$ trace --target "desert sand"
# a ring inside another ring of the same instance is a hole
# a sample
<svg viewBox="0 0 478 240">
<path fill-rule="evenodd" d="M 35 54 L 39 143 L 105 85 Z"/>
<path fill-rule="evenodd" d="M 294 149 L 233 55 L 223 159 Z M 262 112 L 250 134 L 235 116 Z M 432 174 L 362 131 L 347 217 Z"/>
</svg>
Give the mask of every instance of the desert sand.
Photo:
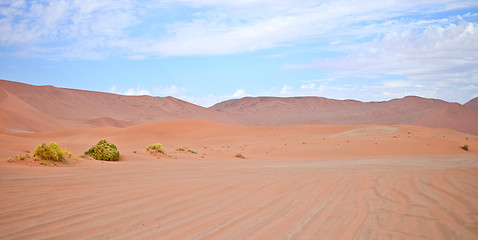
<svg viewBox="0 0 478 240">
<path fill-rule="evenodd" d="M 0 239 L 478 239 L 478 137 L 448 129 L 403 125 L 351 125 L 333 126 L 311 125 L 289 126 L 250 126 L 228 125 L 199 120 L 174 120 L 137 125 L 121 128 L 111 126 L 98 128 L 74 129 L 27 133 L 12 132 L 5 128 L 0 134 L 0 228 Z M 99 140 L 105 138 L 116 144 L 121 154 L 119 162 L 106 162 L 83 158 L 59 167 L 46 167 L 29 160 L 6 162 L 7 158 L 30 151 L 43 142 L 55 141 L 63 148 L 78 156 Z M 162 142 L 168 155 L 154 155 L 145 151 L 146 145 Z M 176 151 L 177 148 L 193 149 L 198 154 Z M 467 143 L 470 147 L 468 152 L 458 147 Z M 240 152 L 247 158 L 241 159 L 233 156 Z"/>
</svg>

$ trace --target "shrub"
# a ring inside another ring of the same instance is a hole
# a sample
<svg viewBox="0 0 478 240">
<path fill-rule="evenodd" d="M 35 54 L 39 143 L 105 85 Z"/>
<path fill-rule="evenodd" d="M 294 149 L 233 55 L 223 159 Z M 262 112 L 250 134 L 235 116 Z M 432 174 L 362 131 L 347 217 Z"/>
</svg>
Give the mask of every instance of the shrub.
<svg viewBox="0 0 478 240">
<path fill-rule="evenodd" d="M 188 152 L 195 154 L 197 154 L 197 152 L 193 150 L 189 149 Z"/>
<path fill-rule="evenodd" d="M 47 145 L 46 143 L 42 143 L 40 146 L 35 149 L 34 153 L 34 157 L 36 157 L 40 158 L 44 160 L 57 161 L 66 161 L 65 157 L 63 156 L 66 154 L 71 156 L 71 153 L 64 151 L 63 150 L 59 148 L 58 144 L 53 142 L 51 142 Z"/>
<path fill-rule="evenodd" d="M 245 159 L 245 156 L 241 153 L 239 153 L 234 156 L 237 158 Z"/>
<path fill-rule="evenodd" d="M 107 142 L 106 140 L 100 140 L 96 145 L 92 146 L 89 150 L 85 152 L 85 155 L 89 155 L 98 160 L 113 161 L 118 161 L 119 159 L 120 154 L 115 144 Z"/>
<path fill-rule="evenodd" d="M 153 144 L 148 146 L 146 150 L 152 152 L 158 152 L 164 154 L 165 154 L 165 152 L 161 144 L 159 143 L 155 144 Z"/>
<path fill-rule="evenodd" d="M 183 148 L 177 148 L 176 151 L 185 151 L 185 149 Z"/>
<path fill-rule="evenodd" d="M 466 151 L 469 151 L 469 145 L 464 145 L 459 147 Z"/>
</svg>

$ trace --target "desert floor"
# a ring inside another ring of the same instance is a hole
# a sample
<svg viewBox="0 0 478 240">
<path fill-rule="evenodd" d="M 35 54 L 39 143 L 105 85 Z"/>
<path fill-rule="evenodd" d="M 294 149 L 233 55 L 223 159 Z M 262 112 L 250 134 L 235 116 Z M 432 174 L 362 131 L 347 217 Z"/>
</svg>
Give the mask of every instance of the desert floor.
<svg viewBox="0 0 478 240">
<path fill-rule="evenodd" d="M 444 129 L 432 129 L 413 126 L 309 126 L 261 127 L 231 126 L 193 120 L 182 120 L 140 125 L 127 128 L 107 128 L 68 130 L 39 133 L 15 133 L 4 131 L 0 136 L 0 239 L 478 239 L 478 137 Z M 103 137 L 116 144 L 122 154 L 119 162 L 104 162 L 88 158 L 72 159 L 69 164 L 58 167 L 48 167 L 29 160 L 6 162 L 7 158 L 30 151 L 43 142 L 54 141 L 78 156 Z M 169 155 L 153 155 L 145 151 L 146 146 L 161 141 Z M 197 154 L 175 151 L 181 147 L 195 150 Z M 465 144 L 471 145 L 467 153 L 458 147 Z M 236 153 L 242 153 L 246 159 L 234 158 Z"/>
</svg>

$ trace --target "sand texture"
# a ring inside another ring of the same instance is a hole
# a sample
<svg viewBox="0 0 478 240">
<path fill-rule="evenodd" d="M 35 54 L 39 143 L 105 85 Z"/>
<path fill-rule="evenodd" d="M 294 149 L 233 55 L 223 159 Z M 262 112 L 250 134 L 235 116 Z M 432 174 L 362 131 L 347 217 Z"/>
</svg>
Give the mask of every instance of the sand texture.
<svg viewBox="0 0 478 240">
<path fill-rule="evenodd" d="M 38 133 L 18 133 L 6 131 L 0 134 L 0 164 L 0 239 L 478 239 L 478 137 L 446 129 L 434 129 L 408 125 L 290 126 L 272 127 L 227 125 L 197 120 L 174 120 L 122 128 L 112 127 L 50 131 Z M 103 137 L 116 144 L 121 153 L 120 162 L 105 162 L 84 158 L 59 167 L 46 167 L 29 160 L 4 161 L 9 157 L 32 150 L 42 142 L 55 141 L 78 156 Z M 146 145 L 161 142 L 169 156 L 151 154 L 145 151 Z M 468 143 L 470 147 L 468 153 L 458 147 Z M 177 148 L 191 149 L 198 153 L 176 151 Z M 240 152 L 247 158 L 241 159 L 233 156 Z"/>
</svg>

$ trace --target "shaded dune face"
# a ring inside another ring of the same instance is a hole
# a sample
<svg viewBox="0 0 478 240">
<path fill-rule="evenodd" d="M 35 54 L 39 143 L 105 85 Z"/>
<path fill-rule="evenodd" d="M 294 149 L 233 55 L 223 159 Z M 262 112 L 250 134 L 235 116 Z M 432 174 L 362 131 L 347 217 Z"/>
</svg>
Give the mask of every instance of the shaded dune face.
<svg viewBox="0 0 478 240">
<path fill-rule="evenodd" d="M 478 97 L 477 97 L 473 99 L 464 104 L 464 106 L 471 108 L 478 111 Z"/>
</svg>

